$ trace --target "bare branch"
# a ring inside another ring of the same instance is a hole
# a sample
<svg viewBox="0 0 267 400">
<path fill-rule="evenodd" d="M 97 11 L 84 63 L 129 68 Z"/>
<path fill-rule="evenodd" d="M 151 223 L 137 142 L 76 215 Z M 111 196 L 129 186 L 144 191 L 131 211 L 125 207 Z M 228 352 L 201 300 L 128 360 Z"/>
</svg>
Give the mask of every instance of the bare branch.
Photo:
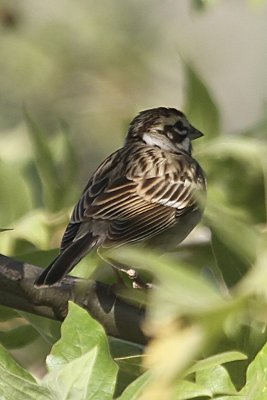
<svg viewBox="0 0 267 400">
<path fill-rule="evenodd" d="M 144 317 L 144 309 L 131 305 L 120 299 L 112 292 L 110 286 L 96 281 L 79 279 L 69 276 L 65 277 L 62 281 L 53 287 L 40 289 L 34 287 L 33 282 L 40 273 L 42 269 L 39 267 L 15 260 L 0 254 L 0 304 L 9 307 L 46 317 L 58 320 L 63 320 L 67 313 L 67 309 L 68 301 L 71 300 L 83 307 L 95 318 L 102 324 L 108 335 L 141 344 L 145 344 L 147 340 L 141 329 L 141 325 Z"/>
</svg>

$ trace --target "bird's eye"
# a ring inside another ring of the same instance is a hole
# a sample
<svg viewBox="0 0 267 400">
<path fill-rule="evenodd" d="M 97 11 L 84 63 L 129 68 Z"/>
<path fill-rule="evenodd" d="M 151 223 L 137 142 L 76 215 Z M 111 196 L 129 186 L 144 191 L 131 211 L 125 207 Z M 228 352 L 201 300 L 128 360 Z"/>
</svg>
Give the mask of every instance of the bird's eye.
<svg viewBox="0 0 267 400">
<path fill-rule="evenodd" d="M 183 131 L 185 127 L 182 121 L 180 120 L 179 120 L 174 124 L 174 128 L 178 129 L 179 131 Z"/>
</svg>

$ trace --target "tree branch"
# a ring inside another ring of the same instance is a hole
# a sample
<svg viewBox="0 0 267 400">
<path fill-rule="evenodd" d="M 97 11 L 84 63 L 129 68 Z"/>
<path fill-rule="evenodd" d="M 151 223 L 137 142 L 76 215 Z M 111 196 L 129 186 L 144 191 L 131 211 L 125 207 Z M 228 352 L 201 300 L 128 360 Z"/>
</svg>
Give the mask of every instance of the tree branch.
<svg viewBox="0 0 267 400">
<path fill-rule="evenodd" d="M 116 296 L 111 290 L 110 286 L 96 281 L 79 279 L 67 276 L 59 283 L 52 287 L 39 289 L 34 287 L 33 282 L 43 269 L 39 267 L 15 260 L 0 254 L 0 304 L 9 307 L 46 317 L 58 320 L 63 320 L 67 313 L 68 300 L 71 300 L 83 307 L 96 319 L 102 324 L 108 335 L 141 344 L 145 344 L 147 340 L 141 329 L 141 325 L 144 317 L 144 309 L 135 306 L 127 303 Z"/>
</svg>

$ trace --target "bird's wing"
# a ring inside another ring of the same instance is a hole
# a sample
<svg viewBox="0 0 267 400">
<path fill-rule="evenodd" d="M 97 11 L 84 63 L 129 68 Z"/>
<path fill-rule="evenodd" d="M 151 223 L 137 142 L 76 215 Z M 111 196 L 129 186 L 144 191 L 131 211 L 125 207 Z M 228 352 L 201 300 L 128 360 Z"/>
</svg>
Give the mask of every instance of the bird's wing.
<svg viewBox="0 0 267 400">
<path fill-rule="evenodd" d="M 170 161 L 160 150 L 154 149 L 149 154 L 142 152 L 135 154 L 134 158 L 118 163 L 113 167 L 117 171 L 117 175 L 110 173 L 108 161 L 106 165 L 108 173 L 99 175 L 95 174 L 94 181 L 89 184 L 81 199 L 76 206 L 71 220 L 70 235 L 65 237 L 70 240 L 73 235 L 73 224 L 91 221 L 108 221 L 108 226 L 104 245 L 113 245 L 144 240 L 148 239 L 174 225 L 178 217 L 187 213 L 196 207 L 195 191 L 204 184 L 198 176 L 202 176 L 198 165 L 191 157 L 177 156 Z M 65 235 L 69 235 L 68 230 Z"/>
<path fill-rule="evenodd" d="M 62 252 L 68 248 L 77 237 L 83 223 L 88 223 L 90 220 L 86 214 L 86 210 L 90 207 L 90 205 L 95 198 L 100 194 L 104 192 L 109 183 L 112 173 L 121 161 L 121 148 L 108 157 L 101 163 L 97 169 L 92 175 L 84 189 L 81 197 L 77 203 L 74 208 L 71 216 L 70 221 L 65 231 L 61 242 L 60 251 Z"/>
</svg>

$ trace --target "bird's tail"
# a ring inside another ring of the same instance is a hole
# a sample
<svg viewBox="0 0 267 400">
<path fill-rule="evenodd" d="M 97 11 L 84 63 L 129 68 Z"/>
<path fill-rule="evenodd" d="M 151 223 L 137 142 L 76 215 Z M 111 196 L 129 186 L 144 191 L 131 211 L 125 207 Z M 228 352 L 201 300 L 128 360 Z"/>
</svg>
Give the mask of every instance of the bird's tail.
<svg viewBox="0 0 267 400">
<path fill-rule="evenodd" d="M 88 233 L 78 240 L 73 242 L 56 257 L 53 261 L 40 275 L 36 280 L 34 284 L 39 287 L 42 286 L 50 286 L 61 280 L 67 273 L 71 271 L 74 267 L 84 256 L 98 245 L 98 237 L 93 236 L 92 233 Z"/>
</svg>

